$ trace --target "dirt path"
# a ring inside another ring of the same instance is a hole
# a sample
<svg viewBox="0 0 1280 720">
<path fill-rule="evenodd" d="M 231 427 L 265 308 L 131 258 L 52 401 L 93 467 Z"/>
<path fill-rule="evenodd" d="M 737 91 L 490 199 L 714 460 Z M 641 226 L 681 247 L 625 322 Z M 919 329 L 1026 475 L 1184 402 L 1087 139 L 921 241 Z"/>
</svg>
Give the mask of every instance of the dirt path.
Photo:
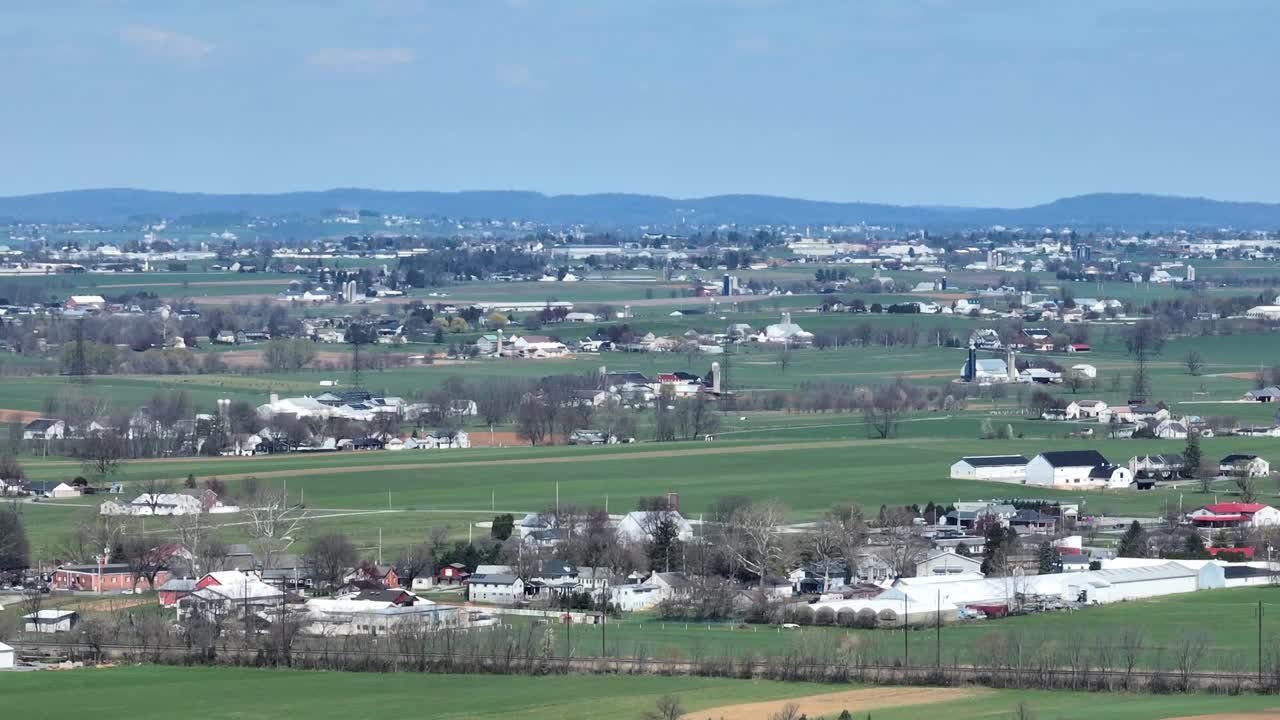
<svg viewBox="0 0 1280 720">
<path fill-rule="evenodd" d="M 723 720 L 765 720 L 791 704 L 798 705 L 799 712 L 811 717 L 823 717 L 834 718 L 847 708 L 855 717 L 861 717 L 866 711 L 914 705 L 938 703 L 983 696 L 991 691 L 972 688 L 954 688 L 886 687 L 827 693 L 784 700 L 729 705 L 693 712 L 689 716 L 717 718 Z"/>
<path fill-rule="evenodd" d="M 1274 708 L 1267 710 L 1252 712 L 1228 713 L 1213 714 L 1192 716 L 1184 716 L 1173 718 L 1168 718 L 1165 720 L 1259 720 L 1280 718 L 1280 708 Z"/>
<path fill-rule="evenodd" d="M 41 417 L 40 412 L 10 409 L 0 409 L 0 422 L 9 423 L 21 423 L 25 424 Z"/>
</svg>

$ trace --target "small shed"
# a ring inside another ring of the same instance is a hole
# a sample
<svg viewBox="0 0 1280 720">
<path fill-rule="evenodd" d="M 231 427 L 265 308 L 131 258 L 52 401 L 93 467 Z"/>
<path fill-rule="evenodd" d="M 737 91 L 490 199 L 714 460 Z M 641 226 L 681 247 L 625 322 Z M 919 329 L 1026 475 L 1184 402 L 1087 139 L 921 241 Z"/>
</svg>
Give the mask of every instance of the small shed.
<svg viewBox="0 0 1280 720">
<path fill-rule="evenodd" d="M 79 619 L 78 613 L 72 610 L 48 609 L 29 614 L 23 616 L 25 632 L 53 633 L 62 632 L 68 632 L 74 628 Z"/>
</svg>

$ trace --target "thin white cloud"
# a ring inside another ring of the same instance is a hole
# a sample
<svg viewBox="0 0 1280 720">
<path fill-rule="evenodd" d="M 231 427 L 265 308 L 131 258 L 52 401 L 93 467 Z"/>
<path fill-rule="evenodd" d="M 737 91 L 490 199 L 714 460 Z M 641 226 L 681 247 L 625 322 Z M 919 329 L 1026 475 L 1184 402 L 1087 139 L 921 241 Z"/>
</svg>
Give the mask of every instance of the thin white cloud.
<svg viewBox="0 0 1280 720">
<path fill-rule="evenodd" d="M 145 25 L 129 25 L 119 30 L 119 38 L 122 43 L 144 54 L 164 59 L 192 63 L 199 62 L 217 49 L 217 45 L 197 37 L 183 33 Z"/>
<path fill-rule="evenodd" d="M 307 58 L 308 64 L 320 67 L 349 70 L 367 70 L 411 63 L 416 57 L 412 49 L 400 47 L 390 47 L 386 48 L 324 48 L 311 53 Z"/>
</svg>

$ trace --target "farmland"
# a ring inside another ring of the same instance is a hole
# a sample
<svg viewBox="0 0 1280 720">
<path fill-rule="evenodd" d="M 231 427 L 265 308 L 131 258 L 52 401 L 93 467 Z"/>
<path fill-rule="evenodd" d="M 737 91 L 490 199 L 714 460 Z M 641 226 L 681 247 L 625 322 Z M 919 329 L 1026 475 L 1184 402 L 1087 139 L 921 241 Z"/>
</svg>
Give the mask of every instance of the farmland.
<svg viewBox="0 0 1280 720">
<path fill-rule="evenodd" d="M 597 677 L 566 676 L 524 677 L 392 674 L 152 667 L 143 667 L 0 675 L 7 710 L 23 717 L 70 717 L 79 714 L 84 697 L 94 698 L 94 715 L 102 720 L 149 720 L 170 717 L 176 708 L 195 720 L 265 720 L 283 715 L 329 720 L 367 713 L 374 697 L 378 713 L 455 720 L 519 717 L 531 720 L 627 720 L 641 718 L 663 694 L 677 696 L 692 720 L 723 717 L 735 720 L 766 720 L 765 705 L 742 708 L 742 704 L 786 700 L 806 710 L 837 708 L 825 716 L 830 720 L 844 707 L 860 718 L 868 713 L 891 720 L 927 720 L 945 709 L 946 717 L 964 720 L 1010 717 L 1020 701 L 1039 716 L 1072 720 L 1157 720 L 1210 713 L 1257 712 L 1277 707 L 1275 697 L 1106 695 L 1105 702 L 1088 693 L 970 689 L 880 688 L 695 678 L 615 676 Z M 838 699 L 820 702 L 838 692 Z"/>
</svg>

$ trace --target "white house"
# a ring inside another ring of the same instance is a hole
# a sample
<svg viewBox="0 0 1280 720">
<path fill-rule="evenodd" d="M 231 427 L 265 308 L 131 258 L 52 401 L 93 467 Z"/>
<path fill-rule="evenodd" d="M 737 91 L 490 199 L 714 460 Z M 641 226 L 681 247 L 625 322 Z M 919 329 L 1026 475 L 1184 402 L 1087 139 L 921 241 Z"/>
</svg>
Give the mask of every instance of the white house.
<svg viewBox="0 0 1280 720">
<path fill-rule="evenodd" d="M 767 325 L 757 338 L 758 342 L 793 345 L 807 345 L 812 343 L 814 339 L 814 334 L 804 330 L 792 321 L 790 312 L 783 312 L 780 323 Z"/>
<path fill-rule="evenodd" d="M 1069 369 L 1072 374 L 1078 377 L 1091 380 L 1097 378 L 1097 368 L 1093 364 L 1073 364 Z"/>
<path fill-rule="evenodd" d="M 1127 488 L 1133 481 L 1133 474 L 1129 469 L 1108 463 L 1105 457 L 1095 450 L 1078 450 L 1074 451 L 1052 451 L 1039 454 L 1028 463 L 1026 471 L 1026 485 L 1067 489 Z"/>
<path fill-rule="evenodd" d="M 55 499 L 62 499 L 80 497 L 82 493 L 80 489 L 65 483 L 60 483 L 48 492 L 48 497 Z"/>
<path fill-rule="evenodd" d="M 592 323 L 597 322 L 597 318 L 595 314 L 588 312 L 576 312 L 570 312 L 565 315 L 564 321 L 571 323 Z"/>
<path fill-rule="evenodd" d="M 62 420 L 50 418 L 38 418 L 26 424 L 23 429 L 23 440 L 51 440 L 65 438 L 66 424 Z"/>
<path fill-rule="evenodd" d="M 472 602 L 482 602 L 501 605 L 513 605 L 524 598 L 524 583 L 519 577 L 509 573 L 485 574 L 478 572 L 468 577 L 466 581 L 467 589 L 467 599 Z"/>
<path fill-rule="evenodd" d="M 996 455 L 992 456 L 966 456 L 951 466 L 950 477 L 954 479 L 996 481 L 1021 483 L 1025 480 L 1028 461 L 1023 455 Z"/>
<path fill-rule="evenodd" d="M 0 641 L 0 670 L 9 669 L 16 667 L 15 651 L 13 647 Z"/>
<path fill-rule="evenodd" d="M 948 548 L 931 553 L 916 563 L 915 574 L 916 578 L 944 575 L 957 575 L 967 573 L 979 573 L 982 565 L 982 560 L 955 553 L 953 549 Z"/>
<path fill-rule="evenodd" d="M 632 542 L 645 542 L 649 540 L 654 528 L 665 519 L 669 519 L 676 525 L 679 541 L 686 542 L 692 540 L 694 536 L 691 524 L 676 511 L 633 511 L 624 516 L 618 526 L 618 532 L 621 537 Z"/>
<path fill-rule="evenodd" d="M 1100 400 L 1090 400 L 1086 399 L 1073 401 L 1067 405 L 1066 411 L 1068 419 L 1076 419 L 1087 418 L 1096 419 L 1107 410 L 1108 406 L 1106 403 Z"/>
<path fill-rule="evenodd" d="M 1232 454 L 1224 457 L 1219 464 L 1219 470 L 1221 474 L 1230 476 L 1259 477 L 1266 477 L 1270 471 L 1269 462 L 1261 457 L 1249 454 Z"/>
</svg>

